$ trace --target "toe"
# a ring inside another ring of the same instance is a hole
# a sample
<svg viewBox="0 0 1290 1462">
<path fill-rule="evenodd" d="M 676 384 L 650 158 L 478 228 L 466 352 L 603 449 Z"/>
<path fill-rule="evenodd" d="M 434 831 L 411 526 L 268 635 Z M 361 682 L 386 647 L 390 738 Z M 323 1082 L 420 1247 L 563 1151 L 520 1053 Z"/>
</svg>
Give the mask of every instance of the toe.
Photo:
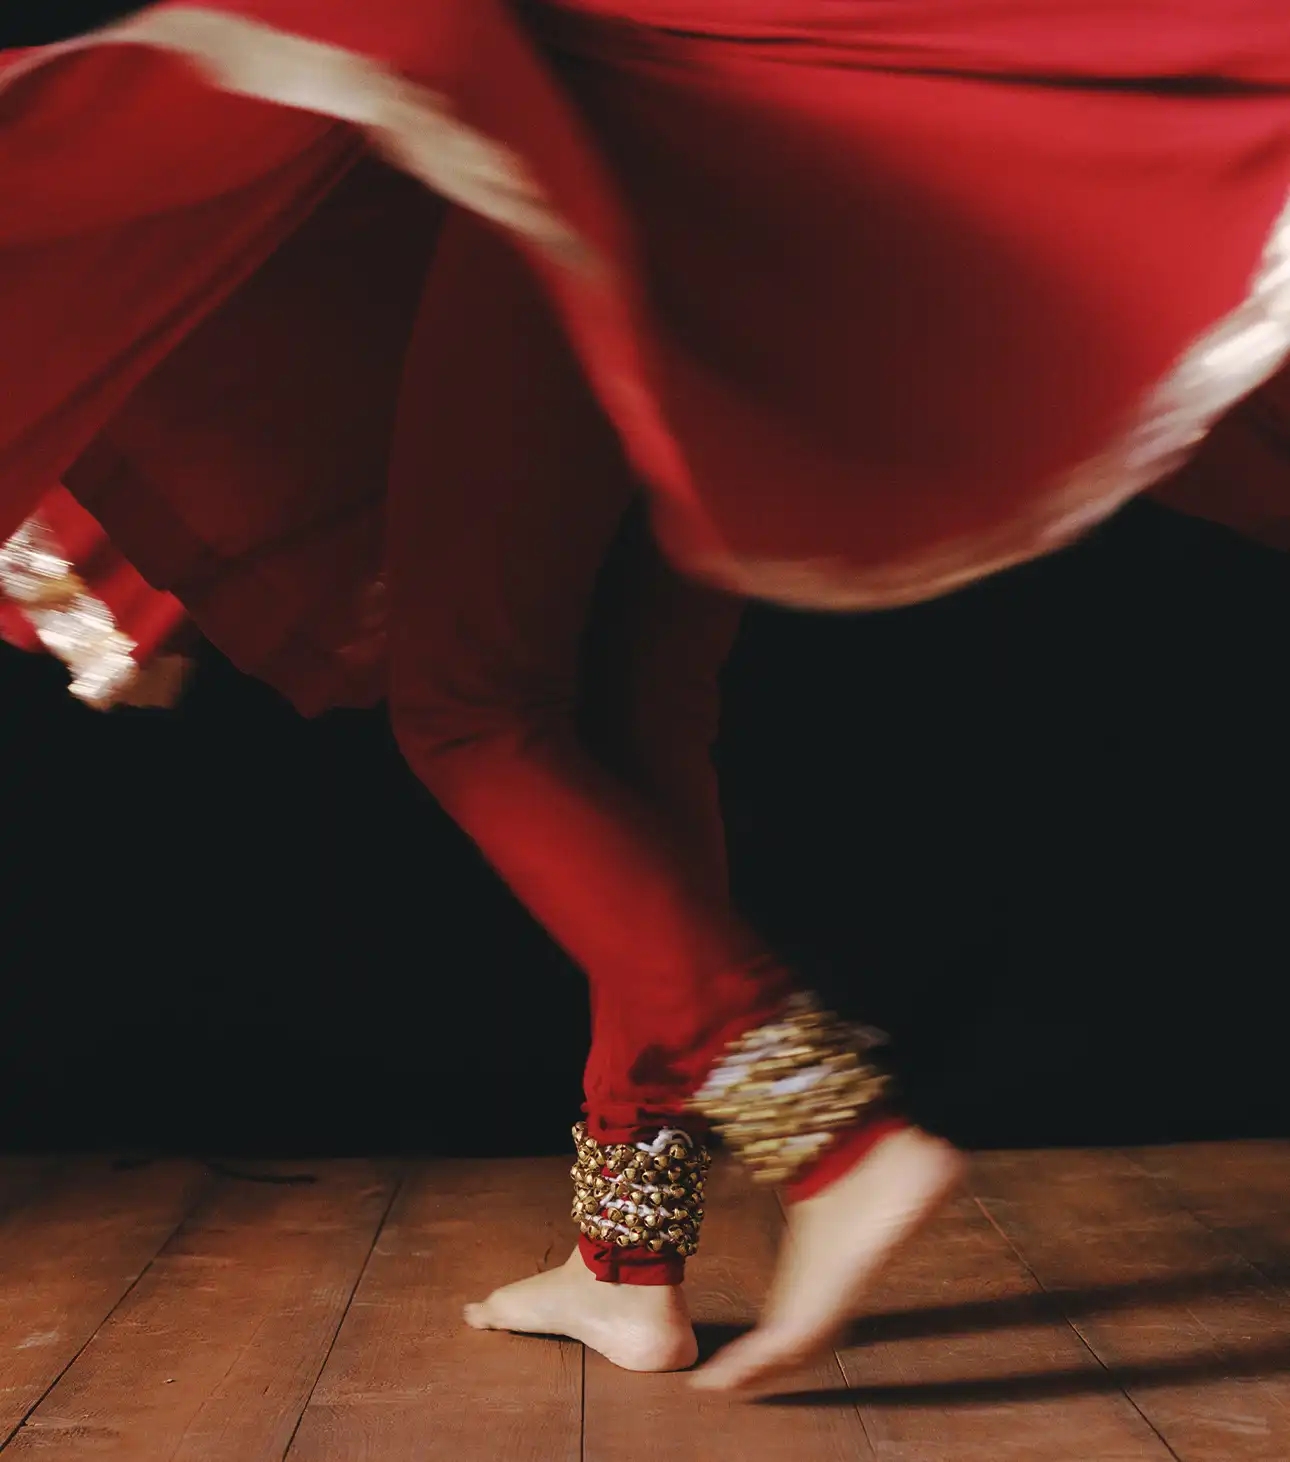
<svg viewBox="0 0 1290 1462">
<path fill-rule="evenodd" d="M 487 1303 L 466 1304 L 463 1313 L 463 1318 L 468 1326 L 477 1330 L 486 1330 L 494 1328 L 491 1320 Z"/>
</svg>

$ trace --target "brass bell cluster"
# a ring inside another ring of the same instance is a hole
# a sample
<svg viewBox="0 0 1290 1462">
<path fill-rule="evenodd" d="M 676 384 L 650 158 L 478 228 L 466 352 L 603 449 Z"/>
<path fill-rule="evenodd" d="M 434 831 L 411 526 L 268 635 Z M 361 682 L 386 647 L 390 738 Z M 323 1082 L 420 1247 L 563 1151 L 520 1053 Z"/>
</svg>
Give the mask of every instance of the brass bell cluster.
<svg viewBox="0 0 1290 1462">
<path fill-rule="evenodd" d="M 575 1189 L 573 1217 L 583 1234 L 595 1242 L 612 1243 L 623 1249 L 643 1247 L 654 1253 L 671 1252 L 684 1259 L 696 1253 L 703 1216 L 704 1183 L 710 1160 L 708 1152 L 681 1133 L 666 1134 L 667 1144 L 619 1144 L 603 1146 L 590 1136 L 584 1122 L 573 1128 L 578 1158 L 571 1172 Z"/>
</svg>

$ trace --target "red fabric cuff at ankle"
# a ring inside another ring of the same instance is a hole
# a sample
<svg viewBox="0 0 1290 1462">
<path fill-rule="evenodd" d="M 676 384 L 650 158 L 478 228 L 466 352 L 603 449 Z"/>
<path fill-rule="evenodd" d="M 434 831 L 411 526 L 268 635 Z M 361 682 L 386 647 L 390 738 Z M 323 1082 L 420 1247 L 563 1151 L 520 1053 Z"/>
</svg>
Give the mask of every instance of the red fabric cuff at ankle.
<svg viewBox="0 0 1290 1462">
<path fill-rule="evenodd" d="M 784 1190 L 787 1203 L 797 1203 L 815 1196 L 849 1172 L 867 1157 L 882 1140 L 908 1128 L 909 1121 L 897 1114 L 887 1112 L 839 1135 L 819 1159 L 809 1166 L 801 1176 Z"/>
<path fill-rule="evenodd" d="M 582 1234 L 579 1239 L 579 1253 L 585 1265 L 597 1280 L 602 1282 L 648 1286 L 679 1286 L 684 1280 L 685 1261 L 674 1254 L 657 1254 L 641 1248 L 621 1248 L 615 1245 L 599 1243 Z"/>
</svg>

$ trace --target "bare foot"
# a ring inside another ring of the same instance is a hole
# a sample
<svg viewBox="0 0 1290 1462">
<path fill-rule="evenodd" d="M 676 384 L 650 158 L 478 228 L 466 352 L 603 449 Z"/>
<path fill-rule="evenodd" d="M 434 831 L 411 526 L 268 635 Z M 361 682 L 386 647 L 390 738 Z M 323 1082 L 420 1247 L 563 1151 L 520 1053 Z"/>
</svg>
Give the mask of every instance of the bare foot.
<svg viewBox="0 0 1290 1462">
<path fill-rule="evenodd" d="M 959 1178 L 963 1162 L 951 1146 L 918 1130 L 909 1128 L 885 1139 L 855 1168 L 820 1194 L 789 1208 L 789 1230 L 763 1317 L 757 1329 L 724 1349 L 694 1376 L 692 1385 L 705 1390 L 763 1392 L 831 1344 L 852 1311 L 863 1289 L 896 1248 L 929 1217 Z"/>
<path fill-rule="evenodd" d="M 685 1299 L 680 1287 L 613 1284 L 596 1281 L 576 1250 L 564 1265 L 498 1289 L 481 1303 L 467 1306 L 463 1315 L 471 1328 L 566 1336 L 582 1343 L 623 1369 L 641 1372 L 666 1372 L 687 1369 L 697 1359 L 697 1344 Z"/>
</svg>

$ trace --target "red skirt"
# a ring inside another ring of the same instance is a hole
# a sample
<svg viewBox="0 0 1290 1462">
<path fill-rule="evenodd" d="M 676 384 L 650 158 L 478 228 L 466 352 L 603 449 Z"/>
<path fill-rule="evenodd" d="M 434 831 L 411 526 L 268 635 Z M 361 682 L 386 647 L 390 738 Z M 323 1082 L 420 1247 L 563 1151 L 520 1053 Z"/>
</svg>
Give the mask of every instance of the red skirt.
<svg viewBox="0 0 1290 1462">
<path fill-rule="evenodd" d="M 176 593 L 239 663 L 282 686 L 304 707 L 370 697 L 380 685 L 379 520 L 389 430 L 409 319 L 438 223 L 422 194 L 382 178 L 374 209 L 339 187 L 367 139 L 417 177 L 507 229 L 539 277 L 653 504 L 660 540 L 678 563 L 725 586 L 791 603 L 857 608 L 922 598 L 1059 544 L 1174 468 L 1214 419 L 1276 369 L 1290 337 L 1290 237 L 1281 221 L 1290 187 L 1290 18 L 1280 0 L 1170 0 L 852 4 L 799 0 L 667 0 L 510 8 L 485 0 L 410 7 L 387 0 L 246 0 L 207 8 L 239 26 L 203 65 L 225 95 L 172 53 L 205 46 L 185 5 L 159 4 L 90 45 L 10 57 L 0 130 L 0 311 L 9 326 L 0 363 L 0 532 L 13 530 L 48 482 L 63 479 L 153 583 Z M 310 217 L 350 236 L 311 253 L 337 290 L 304 289 Z"/>
</svg>

